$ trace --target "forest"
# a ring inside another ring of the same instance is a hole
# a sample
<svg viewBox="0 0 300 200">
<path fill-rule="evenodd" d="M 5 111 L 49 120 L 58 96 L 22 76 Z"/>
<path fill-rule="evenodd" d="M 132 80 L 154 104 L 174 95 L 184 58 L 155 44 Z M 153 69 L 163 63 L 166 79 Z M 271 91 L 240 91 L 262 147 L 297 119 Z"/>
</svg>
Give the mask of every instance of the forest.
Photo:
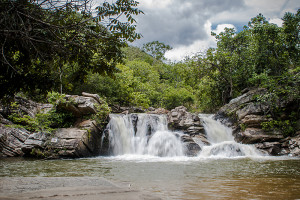
<svg viewBox="0 0 300 200">
<path fill-rule="evenodd" d="M 86 92 L 98 94 L 110 105 L 145 107 L 162 107 L 168 109 L 183 105 L 191 111 L 211 113 L 251 88 L 263 87 L 268 90 L 268 94 L 256 98 L 274 106 L 274 110 L 280 107 L 280 101 L 291 100 L 299 105 L 299 85 L 300 79 L 299 50 L 300 10 L 295 13 L 286 13 L 282 17 L 283 23 L 282 28 L 270 22 L 261 14 L 252 18 L 242 31 L 227 28 L 219 34 L 211 33 L 217 39 L 217 47 L 208 49 L 204 52 L 188 57 L 182 61 L 173 63 L 164 58 L 164 53 L 173 48 L 159 41 L 148 42 L 140 48 L 132 46 L 129 43 L 141 37 L 136 31 L 135 15 L 144 14 L 137 7 L 139 2 L 133 1 L 120 0 L 110 4 L 106 2 L 96 8 L 96 15 L 85 1 L 74 1 L 58 4 L 53 1 L 12 1 L 6 0 L 1 3 L 0 16 L 1 20 L 0 27 L 1 33 L 0 41 L 2 49 L 0 77 L 0 97 L 4 103 L 15 95 L 23 96 L 41 102 L 47 102 L 47 95 L 55 92 L 63 94 L 80 94 Z M 125 18 L 125 22 L 120 19 L 121 14 Z M 299 115 L 298 109 L 295 115 Z"/>
</svg>

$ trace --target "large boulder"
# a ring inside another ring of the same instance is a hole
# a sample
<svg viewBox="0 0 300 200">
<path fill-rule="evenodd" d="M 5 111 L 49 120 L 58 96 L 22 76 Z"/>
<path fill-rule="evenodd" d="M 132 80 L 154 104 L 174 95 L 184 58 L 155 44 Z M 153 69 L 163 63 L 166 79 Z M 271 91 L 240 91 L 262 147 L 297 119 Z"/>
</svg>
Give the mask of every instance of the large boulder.
<svg viewBox="0 0 300 200">
<path fill-rule="evenodd" d="M 74 128 L 61 128 L 55 131 L 55 133 L 50 135 L 42 132 L 31 134 L 28 138 L 24 143 L 22 150 L 25 154 L 25 156 L 43 157 L 50 158 L 64 158 L 62 157 L 75 158 L 93 156 L 99 155 L 101 147 L 101 142 L 102 130 L 98 128 L 95 121 L 89 120 L 84 120 L 79 122 L 78 121 Z"/>
<path fill-rule="evenodd" d="M 198 115 L 188 112 L 186 107 L 185 109 L 184 105 L 179 107 L 175 107 L 177 108 L 171 110 L 168 114 L 168 125 L 171 130 L 180 130 L 187 134 L 191 135 L 195 135 L 204 134 L 204 128 Z"/>
<path fill-rule="evenodd" d="M 253 89 L 248 91 L 239 97 L 233 99 L 227 104 L 221 108 L 215 116 L 215 119 L 217 119 L 226 125 L 231 127 L 236 141 L 247 144 L 254 144 L 258 149 L 271 155 L 299 155 L 298 151 L 297 140 L 299 133 L 292 139 L 290 138 L 285 138 L 281 132 L 277 131 L 271 131 L 263 129 L 262 124 L 265 122 L 269 122 L 274 120 L 266 114 L 270 111 L 270 107 L 266 104 L 262 102 L 258 102 L 255 98 L 261 95 L 266 94 L 266 89 L 259 88 L 257 89 Z M 291 106 L 289 102 L 281 102 L 280 107 L 281 105 L 283 109 L 286 106 Z M 296 144 L 294 149 L 294 146 L 290 143 Z"/>
<path fill-rule="evenodd" d="M 12 113 L 16 112 L 33 117 L 40 112 L 47 112 L 52 108 L 52 104 L 40 104 L 20 97 L 16 97 L 16 101 L 18 104 L 17 110 L 9 109 L 5 109 L 5 107 L 1 106 L 0 113 L 0 156 L 27 156 L 53 158 L 70 157 L 83 157 L 99 155 L 101 142 L 101 138 L 103 130 L 94 120 L 84 120 L 97 113 L 98 105 L 103 103 L 99 96 L 96 94 L 83 93 L 83 96 L 71 95 L 66 95 L 65 99 L 59 102 L 58 103 L 58 110 L 61 109 L 66 112 L 70 112 L 77 118 L 77 122 L 70 128 L 58 128 L 54 133 L 44 132 L 37 132 L 31 133 L 25 129 L 9 127 L 18 127 L 2 116 L 7 116 Z"/>
<path fill-rule="evenodd" d="M 200 151 L 201 151 L 201 147 L 197 144 L 191 136 L 185 134 L 181 136 L 181 141 L 183 142 L 185 149 L 184 148 L 185 152 L 185 155 L 190 156 L 197 156 Z"/>
<path fill-rule="evenodd" d="M 186 108 L 184 106 L 180 106 L 173 109 L 169 112 L 167 116 L 168 118 L 168 128 L 174 131 L 180 131 L 184 133 L 185 134 L 180 137 L 183 142 L 186 150 L 185 154 L 189 156 L 196 156 L 201 150 L 199 143 L 206 145 L 210 143 L 207 140 L 203 125 L 198 115 L 188 112 Z"/>
<path fill-rule="evenodd" d="M 64 99 L 66 101 L 60 101 L 57 108 L 71 113 L 76 117 L 82 117 L 86 115 L 96 114 L 97 112 L 97 110 L 96 105 L 99 104 L 97 100 L 93 97 L 88 96 L 68 95 L 66 95 Z"/>
<path fill-rule="evenodd" d="M 267 132 L 259 128 L 247 128 L 243 131 L 238 132 L 235 136 L 235 139 L 239 142 L 246 144 L 251 144 L 267 142 L 277 142 L 283 139 L 285 137 L 279 133 L 271 132 L 273 133 Z"/>
</svg>

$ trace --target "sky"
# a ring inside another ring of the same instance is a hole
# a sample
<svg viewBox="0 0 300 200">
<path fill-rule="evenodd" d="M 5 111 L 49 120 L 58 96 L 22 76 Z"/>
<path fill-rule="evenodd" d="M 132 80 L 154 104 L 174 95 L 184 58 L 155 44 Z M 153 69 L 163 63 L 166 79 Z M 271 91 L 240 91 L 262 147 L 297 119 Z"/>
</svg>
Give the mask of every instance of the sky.
<svg viewBox="0 0 300 200">
<path fill-rule="evenodd" d="M 196 53 L 203 52 L 210 47 L 216 47 L 216 40 L 211 36 L 211 32 L 220 33 L 226 27 L 234 28 L 238 31 L 242 30 L 243 26 L 248 24 L 251 19 L 261 13 L 265 16 L 268 21 L 279 26 L 283 25 L 281 19 L 286 11 L 295 13 L 300 7 L 300 0 L 138 0 L 140 4 L 138 8 L 142 10 L 145 14 L 136 16 L 137 24 L 137 32 L 142 34 L 143 38 L 134 42 L 132 45 L 140 47 L 147 42 L 158 41 L 169 45 L 174 48 L 165 54 L 166 58 L 174 62 L 181 60 Z"/>
</svg>

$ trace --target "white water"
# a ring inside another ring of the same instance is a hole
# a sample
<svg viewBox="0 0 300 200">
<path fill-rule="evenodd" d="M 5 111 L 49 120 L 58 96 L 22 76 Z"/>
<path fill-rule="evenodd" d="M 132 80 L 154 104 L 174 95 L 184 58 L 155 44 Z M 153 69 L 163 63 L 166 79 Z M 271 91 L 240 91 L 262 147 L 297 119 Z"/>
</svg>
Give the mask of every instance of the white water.
<svg viewBox="0 0 300 200">
<path fill-rule="evenodd" d="M 175 133 L 168 130 L 167 125 L 167 120 L 165 115 L 135 114 L 124 115 L 118 114 L 110 114 L 111 119 L 107 127 L 109 132 L 110 150 L 116 159 L 143 160 L 156 160 L 161 161 L 161 157 L 163 159 L 179 161 L 194 160 L 206 158 L 224 158 L 247 157 L 257 157 L 262 156 L 254 146 L 236 143 L 232 134 L 232 130 L 212 118 L 212 115 L 199 115 L 202 121 L 206 134 L 206 136 L 211 145 L 205 145 L 200 141 L 195 141 L 200 145 L 202 150 L 197 157 L 192 158 L 184 156 L 184 146 L 180 138 L 180 133 Z"/>
<path fill-rule="evenodd" d="M 253 156 L 262 156 L 259 152 L 254 146 L 250 145 L 241 144 L 234 141 L 234 137 L 233 137 L 231 128 L 227 127 L 223 125 L 219 122 L 213 119 L 213 115 L 201 115 L 200 113 L 199 117 L 201 118 L 208 140 L 212 144 L 209 146 L 202 146 L 202 150 L 199 155 L 201 157 L 220 157 L 222 158 L 246 156 L 246 157 Z"/>
<path fill-rule="evenodd" d="M 121 115 L 113 115 L 115 114 L 109 115 L 111 119 L 107 127 L 109 131 L 109 135 L 110 147 L 114 156 L 126 154 L 156 156 L 165 157 L 184 156 L 183 145 L 179 137 L 174 134 L 168 130 L 167 125 L 167 121 L 166 116 L 162 115 L 137 114 Z M 134 123 L 138 123 L 136 125 L 136 130 L 134 130 Z M 136 115 L 138 117 L 137 122 L 134 119 Z"/>
</svg>

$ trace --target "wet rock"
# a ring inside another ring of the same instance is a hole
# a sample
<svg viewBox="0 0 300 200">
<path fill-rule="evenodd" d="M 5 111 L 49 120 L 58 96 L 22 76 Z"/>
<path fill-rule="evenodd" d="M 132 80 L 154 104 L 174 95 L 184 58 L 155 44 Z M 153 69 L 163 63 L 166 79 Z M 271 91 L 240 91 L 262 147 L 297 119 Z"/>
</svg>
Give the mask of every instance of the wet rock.
<svg viewBox="0 0 300 200">
<path fill-rule="evenodd" d="M 201 151 L 201 147 L 193 140 L 193 138 L 188 135 L 183 135 L 182 134 L 181 139 L 184 144 L 185 150 L 185 154 L 188 156 L 197 156 L 200 151 Z"/>
<path fill-rule="evenodd" d="M 199 144 L 200 143 L 204 145 L 211 145 L 211 144 L 206 137 L 206 135 L 201 134 L 199 135 L 195 135 L 192 137 L 195 142 Z"/>
<path fill-rule="evenodd" d="M 297 136 L 293 137 L 292 137 L 287 140 L 288 142 L 289 155 L 294 156 L 300 157 L 300 134 L 298 131 Z"/>
<path fill-rule="evenodd" d="M 258 88 L 249 90 L 241 96 L 231 100 L 230 102 L 221 108 L 215 116 L 215 119 L 217 119 L 222 123 L 232 128 L 234 137 L 237 142 L 248 144 L 255 144 L 259 149 L 268 153 L 271 155 L 299 155 L 298 148 L 293 149 L 289 143 L 293 143 L 291 138 L 284 138 L 283 134 L 275 130 L 271 131 L 267 131 L 262 128 L 262 123 L 274 120 L 267 115 L 269 113 L 270 107 L 262 102 L 258 102 L 255 97 L 266 93 L 265 89 Z M 285 101 L 280 104 L 281 108 L 286 111 L 295 109 L 296 104 L 291 101 Z M 286 118 L 287 114 L 283 112 L 279 117 L 283 120 Z M 296 137 L 299 136 L 300 133 L 295 133 Z M 293 141 L 297 143 L 296 140 L 294 139 Z"/>
<path fill-rule="evenodd" d="M 262 142 L 264 143 L 259 143 L 255 145 L 256 147 L 257 148 L 261 150 L 265 151 L 270 155 L 276 156 L 281 155 L 281 151 L 282 151 L 281 147 L 281 143 L 277 142 Z"/>
<path fill-rule="evenodd" d="M 187 134 L 192 135 L 204 134 L 204 129 L 199 117 L 195 114 L 193 114 L 189 112 L 187 112 L 187 108 L 183 107 L 185 106 L 179 106 L 181 107 L 177 107 L 169 112 L 168 115 L 168 125 L 171 130 L 180 130 Z"/>
<path fill-rule="evenodd" d="M 232 157 L 241 156 L 245 156 L 245 152 L 241 150 L 240 146 L 230 143 L 224 143 L 224 144 L 213 147 L 210 151 L 210 155 L 224 155 L 225 152 L 226 156 L 227 157 Z"/>
</svg>

